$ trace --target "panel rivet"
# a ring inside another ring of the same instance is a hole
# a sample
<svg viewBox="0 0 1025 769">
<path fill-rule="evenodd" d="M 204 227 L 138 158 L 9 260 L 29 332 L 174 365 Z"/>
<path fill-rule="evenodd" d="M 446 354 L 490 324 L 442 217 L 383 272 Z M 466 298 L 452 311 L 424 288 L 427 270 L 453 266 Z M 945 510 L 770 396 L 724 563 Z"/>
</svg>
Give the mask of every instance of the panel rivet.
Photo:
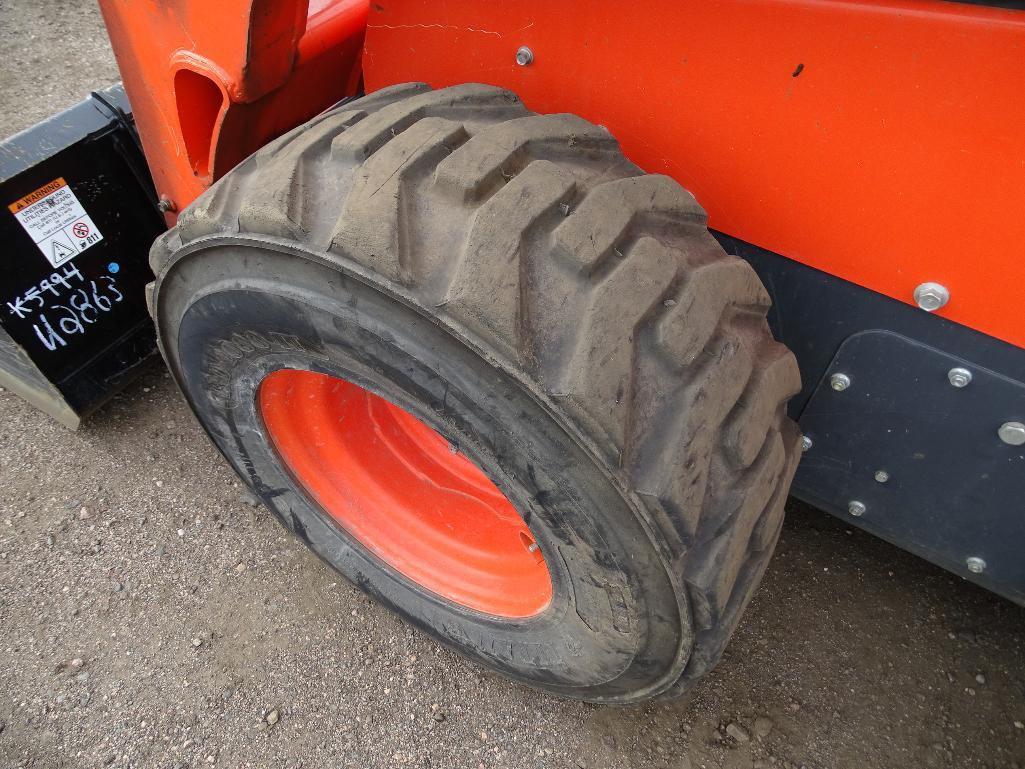
<svg viewBox="0 0 1025 769">
<path fill-rule="evenodd" d="M 956 388 L 964 388 L 972 381 L 973 377 L 971 371 L 962 367 L 956 367 L 949 370 L 948 375 L 948 379 L 951 385 Z"/>
<path fill-rule="evenodd" d="M 1000 426 L 998 430 L 998 434 L 1000 438 L 1004 443 L 1015 446 L 1025 445 L 1025 424 L 1017 421 L 1009 421 Z"/>
<path fill-rule="evenodd" d="M 884 470 L 877 470 L 874 474 L 874 478 L 877 482 L 882 483 L 886 483 L 891 478 L 888 472 Z"/>
<path fill-rule="evenodd" d="M 528 66 L 533 62 L 534 58 L 533 51 L 528 47 L 522 46 L 517 49 L 515 57 L 516 63 L 521 66 Z"/>
<path fill-rule="evenodd" d="M 801 446 L 803 452 L 806 452 L 812 448 L 813 444 L 813 440 L 808 436 L 806 435 L 802 437 Z"/>
<path fill-rule="evenodd" d="M 863 515 L 867 510 L 866 506 L 863 502 L 856 500 L 851 500 L 848 505 L 848 511 L 852 516 L 859 517 Z"/>
<path fill-rule="evenodd" d="M 843 373 L 834 373 L 830 378 L 830 385 L 833 390 L 838 392 L 846 390 L 851 384 L 851 380 L 849 376 Z"/>
<path fill-rule="evenodd" d="M 946 305 L 950 298 L 950 292 L 946 287 L 940 284 L 932 282 L 925 282 L 916 287 L 914 291 L 914 298 L 918 306 L 925 311 L 932 312 L 937 310 Z"/>
<path fill-rule="evenodd" d="M 968 557 L 965 562 L 967 569 L 974 574 L 979 574 L 983 573 L 987 565 L 985 561 L 982 558 L 973 556 L 974 557 Z"/>
</svg>

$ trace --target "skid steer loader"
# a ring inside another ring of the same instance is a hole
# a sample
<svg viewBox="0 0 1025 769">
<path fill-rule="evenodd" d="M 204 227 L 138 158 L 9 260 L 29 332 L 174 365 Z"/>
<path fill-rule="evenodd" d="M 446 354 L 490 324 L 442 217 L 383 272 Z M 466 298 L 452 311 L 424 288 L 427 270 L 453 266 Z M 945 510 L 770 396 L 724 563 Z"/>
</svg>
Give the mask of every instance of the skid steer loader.
<svg viewBox="0 0 1025 769">
<path fill-rule="evenodd" d="M 73 428 L 158 351 L 209 437 L 257 496 L 328 565 L 435 638 L 505 675 L 562 696 L 627 704 L 682 693 L 715 665 L 763 573 L 779 534 L 788 492 L 1023 604 L 1025 600 L 1025 259 L 1025 105 L 1021 84 L 1025 21 L 1021 3 L 860 0 L 581 3 L 394 0 L 100 0 L 124 82 L 0 146 L 0 188 L 4 197 L 0 379 Z"/>
</svg>

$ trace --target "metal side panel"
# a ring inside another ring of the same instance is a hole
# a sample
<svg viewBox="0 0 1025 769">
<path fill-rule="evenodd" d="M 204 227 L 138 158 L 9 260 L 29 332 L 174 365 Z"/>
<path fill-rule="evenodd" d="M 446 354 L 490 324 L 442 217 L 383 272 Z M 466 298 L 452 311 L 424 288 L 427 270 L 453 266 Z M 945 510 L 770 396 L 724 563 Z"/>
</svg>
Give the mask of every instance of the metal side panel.
<svg viewBox="0 0 1025 769">
<path fill-rule="evenodd" d="M 896 333 L 874 330 L 854 334 L 843 341 L 800 416 L 800 424 L 811 444 L 804 456 L 794 483 L 804 496 L 880 536 L 1023 603 L 1025 598 L 1025 445 L 1013 445 L 1014 429 L 1002 426 L 1025 421 L 1025 384 Z"/>
</svg>

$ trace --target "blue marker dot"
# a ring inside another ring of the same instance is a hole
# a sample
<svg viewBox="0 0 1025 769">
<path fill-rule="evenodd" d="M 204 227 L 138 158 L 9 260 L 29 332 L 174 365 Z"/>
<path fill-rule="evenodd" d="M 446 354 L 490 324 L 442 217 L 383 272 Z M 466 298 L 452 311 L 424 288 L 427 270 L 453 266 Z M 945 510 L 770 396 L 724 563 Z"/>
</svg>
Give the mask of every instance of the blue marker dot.
<svg viewBox="0 0 1025 769">
<path fill-rule="evenodd" d="M 120 265 L 116 262 L 112 262 L 108 264 L 108 271 L 112 274 L 118 273 L 120 269 Z"/>
</svg>

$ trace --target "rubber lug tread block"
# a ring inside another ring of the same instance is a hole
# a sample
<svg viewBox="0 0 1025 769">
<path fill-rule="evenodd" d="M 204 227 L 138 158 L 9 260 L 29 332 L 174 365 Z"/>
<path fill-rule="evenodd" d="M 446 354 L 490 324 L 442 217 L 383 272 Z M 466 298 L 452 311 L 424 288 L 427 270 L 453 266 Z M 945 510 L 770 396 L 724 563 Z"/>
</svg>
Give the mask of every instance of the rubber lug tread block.
<svg viewBox="0 0 1025 769">
<path fill-rule="evenodd" d="M 555 115 L 531 115 L 510 120 L 490 127 L 478 133 L 463 147 L 439 165 L 436 178 L 439 187 L 447 190 L 461 200 L 471 202 L 482 198 L 486 190 L 494 190 L 505 180 L 511 178 L 534 159 L 559 159 L 575 152 L 581 159 L 618 151 L 618 144 L 605 130 L 574 115 L 560 114 Z"/>
<path fill-rule="evenodd" d="M 368 159 L 357 172 L 353 186 L 331 234 L 330 249 L 337 252 L 362 254 L 361 263 L 394 281 L 408 283 L 412 280 L 414 269 L 412 253 L 419 245 L 411 242 L 406 195 L 408 187 L 415 187 L 412 177 L 430 172 L 439 160 L 469 137 L 460 123 L 440 118 L 423 118 Z"/>
</svg>

